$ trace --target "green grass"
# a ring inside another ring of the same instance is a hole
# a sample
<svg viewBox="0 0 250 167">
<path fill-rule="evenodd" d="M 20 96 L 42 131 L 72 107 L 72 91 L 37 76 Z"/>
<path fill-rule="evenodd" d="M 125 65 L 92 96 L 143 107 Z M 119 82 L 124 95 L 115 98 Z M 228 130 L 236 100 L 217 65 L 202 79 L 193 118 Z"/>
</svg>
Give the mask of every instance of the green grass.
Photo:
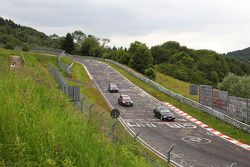
<svg viewBox="0 0 250 167">
<path fill-rule="evenodd" d="M 224 122 L 219 119 L 204 112 L 193 108 L 180 102 L 161 92 L 149 85 L 130 74 L 118 66 L 112 63 L 108 62 L 105 62 L 110 65 L 119 72 L 127 78 L 132 82 L 141 88 L 158 99 L 162 101 L 164 101 L 168 102 L 182 110 L 190 115 L 206 124 L 211 127 L 222 133 L 238 140 L 244 143 L 249 144 L 250 144 L 250 138 L 248 133 L 236 128 L 229 124 Z"/>
<path fill-rule="evenodd" d="M 68 57 L 64 56 L 61 58 L 61 59 L 63 63 L 68 64 L 66 65 L 70 65 L 72 63 L 72 59 Z"/>
<path fill-rule="evenodd" d="M 57 166 L 64 167 L 81 166 L 79 167 L 106 166 L 151 166 L 145 159 L 130 150 L 137 149 L 133 143 L 122 145 L 115 144 L 103 133 L 99 125 L 103 119 L 93 116 L 89 122 L 85 115 L 86 111 L 82 113 L 76 108 L 72 104 L 66 96 L 59 90 L 52 76 L 49 72 L 47 68 L 48 63 L 56 63 L 55 57 L 29 53 L 24 53 L 26 64 L 20 71 L 13 71 L 9 70 L 9 55 L 13 54 L 20 55 L 20 53 L 8 50 L 0 49 L 0 58 L 1 62 L 0 75 L 0 166 L 44 166 L 53 167 Z M 101 108 L 104 112 L 107 108 L 103 107 L 105 103 L 97 91 L 93 93 L 86 88 L 85 93 L 92 96 L 89 100 L 96 103 L 95 111 Z M 85 82 L 91 84 L 86 78 L 86 74 L 79 74 L 73 74 L 73 78 L 81 78 Z M 75 67 L 80 69 L 80 65 Z M 97 95 L 96 99 L 93 95 Z"/>
<path fill-rule="evenodd" d="M 190 83 L 189 82 L 185 82 L 174 78 L 156 71 L 156 78 L 155 82 L 159 83 L 159 84 L 168 89 L 178 94 L 182 95 L 191 99 L 195 101 L 198 101 L 199 99 L 198 95 L 190 95 L 189 92 Z"/>
</svg>

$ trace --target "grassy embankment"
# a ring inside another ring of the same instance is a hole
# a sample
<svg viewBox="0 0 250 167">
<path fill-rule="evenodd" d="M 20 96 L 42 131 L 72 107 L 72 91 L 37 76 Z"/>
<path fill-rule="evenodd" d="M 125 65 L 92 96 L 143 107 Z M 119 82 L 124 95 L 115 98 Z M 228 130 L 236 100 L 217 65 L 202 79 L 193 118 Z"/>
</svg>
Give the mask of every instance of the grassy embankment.
<svg viewBox="0 0 250 167">
<path fill-rule="evenodd" d="M 26 65 L 19 71 L 9 71 L 9 55 L 20 55 L 20 53 L 8 50 L 0 49 L 0 60 L 1 64 L 0 69 L 0 130 L 0 166 L 65 166 L 79 166 L 83 167 L 86 166 L 90 167 L 95 166 L 150 166 L 143 158 L 130 151 L 130 148 L 135 146 L 130 144 L 122 145 L 117 145 L 112 143 L 99 129 L 99 121 L 94 117 L 88 122 L 86 117 L 70 103 L 68 98 L 58 89 L 54 80 L 47 69 L 47 64 L 56 62 L 54 57 L 36 54 L 24 53 L 26 61 Z M 93 102 L 102 109 L 104 104 L 103 100 L 93 97 Z M 85 93 L 88 94 L 86 89 Z"/>
<path fill-rule="evenodd" d="M 219 131 L 224 134 L 225 134 L 242 142 L 248 144 L 250 144 L 250 138 L 248 133 L 236 128 L 229 124 L 224 122 L 219 119 L 204 112 L 193 108 L 180 102 L 161 92 L 149 85 L 130 74 L 118 66 L 109 62 L 105 62 L 110 65 L 135 84 L 141 88 L 158 99 L 162 101 L 164 101 L 168 102 L 182 110 L 190 115 L 206 124 L 211 127 Z M 160 78 L 156 79 L 159 81 Z M 182 92 L 179 94 L 183 94 Z"/>
<path fill-rule="evenodd" d="M 189 88 L 190 84 L 189 82 L 185 82 L 174 78 L 156 71 L 156 78 L 155 82 L 156 82 L 161 85 L 170 90 L 178 94 L 180 94 L 193 100 L 198 102 L 199 100 L 199 99 L 198 95 L 190 95 L 189 92 Z"/>
</svg>

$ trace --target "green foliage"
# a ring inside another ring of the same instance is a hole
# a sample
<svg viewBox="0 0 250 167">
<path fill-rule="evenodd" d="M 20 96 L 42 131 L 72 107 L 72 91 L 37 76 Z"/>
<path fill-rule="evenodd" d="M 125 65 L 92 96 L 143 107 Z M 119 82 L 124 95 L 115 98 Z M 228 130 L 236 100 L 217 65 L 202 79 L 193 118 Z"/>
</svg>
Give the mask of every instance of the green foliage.
<svg viewBox="0 0 250 167">
<path fill-rule="evenodd" d="M 87 37 L 83 42 L 81 46 L 81 54 L 87 56 L 98 57 L 102 57 L 103 52 L 103 48 L 100 45 L 98 39 L 94 38 L 96 37 L 91 36 L 89 37 Z"/>
<path fill-rule="evenodd" d="M 23 51 L 29 51 L 30 48 L 29 47 L 27 44 L 24 44 L 22 48 Z"/>
<path fill-rule="evenodd" d="M 147 77 L 152 80 L 155 80 L 156 76 L 154 69 L 150 67 L 151 68 L 146 69 L 145 72 L 144 72 Z"/>
<path fill-rule="evenodd" d="M 171 55 L 168 49 L 162 47 L 158 45 L 159 46 L 153 46 L 151 49 L 151 54 L 153 58 L 154 64 L 159 64 L 163 62 L 167 62 L 171 56 Z"/>
<path fill-rule="evenodd" d="M 236 58 L 239 58 L 244 60 L 248 60 L 246 61 L 250 62 L 250 47 L 240 50 L 235 51 L 227 53 L 227 57 L 228 56 Z"/>
<path fill-rule="evenodd" d="M 127 52 L 121 49 L 120 49 L 116 52 L 119 52 L 117 54 L 119 58 L 118 57 L 118 62 L 124 64 L 128 65 L 131 57 L 131 55 Z"/>
<path fill-rule="evenodd" d="M 74 50 L 74 43 L 72 35 L 69 33 L 68 32 L 64 40 L 63 41 L 62 45 L 62 49 L 64 49 L 66 53 L 67 53 L 71 54 Z"/>
<path fill-rule="evenodd" d="M 234 96 L 246 98 L 250 98 L 250 76 L 245 76 L 239 77 L 241 76 L 236 76 L 235 74 L 229 73 L 229 75 L 225 77 L 223 81 L 222 82 L 218 84 L 219 89 L 224 90 L 229 92 L 229 94 Z"/>
<path fill-rule="evenodd" d="M 53 39 L 49 37 L 43 33 L 37 31 L 31 28 L 15 24 L 14 22 L 10 20 L 4 19 L 1 16 L 0 19 L 0 44 L 6 45 L 7 43 L 11 43 L 14 47 L 17 46 L 21 46 L 26 45 L 29 47 L 41 46 L 45 47 L 60 48 L 60 40 L 56 39 Z"/>
<path fill-rule="evenodd" d="M 212 82 L 216 84 L 219 82 L 219 76 L 217 72 L 216 71 L 212 71 L 211 73 L 211 77 L 210 77 Z"/>
<path fill-rule="evenodd" d="M 151 48 L 151 52 L 153 56 L 155 64 L 160 64 L 157 69 L 161 72 L 181 80 L 199 84 L 208 84 L 212 85 L 216 88 L 217 83 L 223 80 L 224 77 L 230 72 L 234 73 L 241 76 L 246 74 L 250 74 L 250 64 L 239 60 L 226 57 L 215 52 L 210 50 L 192 50 L 180 45 L 178 42 L 170 41 L 160 45 Z"/>
<path fill-rule="evenodd" d="M 129 52 L 131 55 L 130 61 L 129 62 L 129 66 L 136 70 L 137 71 L 141 73 L 144 73 L 147 68 L 151 67 L 153 63 L 153 59 L 151 55 L 150 51 L 146 45 L 140 42 L 136 41 L 130 45 Z"/>
<path fill-rule="evenodd" d="M 9 42 L 5 44 L 4 47 L 6 49 L 14 49 L 14 44 Z"/>
</svg>

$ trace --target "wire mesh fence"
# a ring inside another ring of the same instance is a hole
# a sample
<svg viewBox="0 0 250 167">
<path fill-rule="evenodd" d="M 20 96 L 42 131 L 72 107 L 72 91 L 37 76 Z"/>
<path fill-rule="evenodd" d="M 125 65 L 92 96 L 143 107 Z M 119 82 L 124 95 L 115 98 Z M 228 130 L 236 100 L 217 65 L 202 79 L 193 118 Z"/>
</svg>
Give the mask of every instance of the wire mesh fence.
<svg viewBox="0 0 250 167">
<path fill-rule="evenodd" d="M 49 70 L 50 70 L 59 86 L 59 87 L 62 91 L 65 94 L 73 101 L 75 102 L 79 102 L 80 100 L 80 87 L 78 86 L 70 86 L 65 80 L 56 67 L 50 64 L 49 66 Z"/>
<path fill-rule="evenodd" d="M 71 67 L 72 69 L 74 62 L 73 64 L 73 61 L 71 65 L 68 65 L 62 62 L 61 57 L 62 59 L 62 56 L 58 56 L 57 62 L 60 68 L 65 72 L 69 74 L 71 74 Z"/>
</svg>

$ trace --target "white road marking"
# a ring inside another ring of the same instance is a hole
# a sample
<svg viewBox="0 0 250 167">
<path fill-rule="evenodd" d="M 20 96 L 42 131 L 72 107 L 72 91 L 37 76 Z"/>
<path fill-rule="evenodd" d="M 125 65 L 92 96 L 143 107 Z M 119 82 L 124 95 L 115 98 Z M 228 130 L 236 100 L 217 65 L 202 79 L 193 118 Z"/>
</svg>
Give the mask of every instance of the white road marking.
<svg viewBox="0 0 250 167">
<path fill-rule="evenodd" d="M 195 136 L 187 136 L 183 138 L 182 139 L 182 140 L 188 143 L 193 144 L 207 144 L 212 142 L 210 139 L 197 137 Z"/>
</svg>

